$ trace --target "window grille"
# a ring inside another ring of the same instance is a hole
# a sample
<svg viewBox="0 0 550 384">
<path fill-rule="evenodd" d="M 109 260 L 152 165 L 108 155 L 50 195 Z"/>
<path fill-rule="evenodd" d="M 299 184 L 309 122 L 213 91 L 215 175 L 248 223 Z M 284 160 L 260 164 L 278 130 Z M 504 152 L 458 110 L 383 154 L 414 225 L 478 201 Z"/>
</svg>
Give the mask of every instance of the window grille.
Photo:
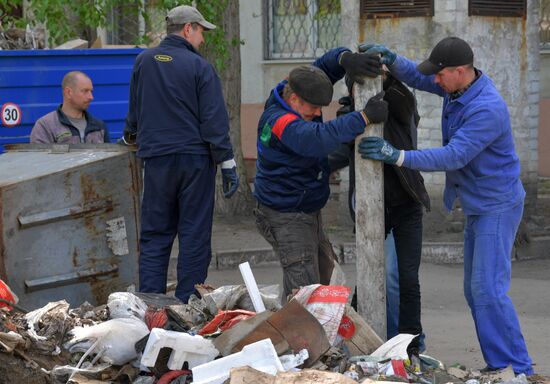
<svg viewBox="0 0 550 384">
<path fill-rule="evenodd" d="M 406 17 L 430 17 L 434 15 L 434 0 L 361 0 L 361 17 L 369 19 L 372 18 L 383 18 Z"/>
<path fill-rule="evenodd" d="M 486 16 L 509 17 L 526 17 L 526 0 L 504 0 L 500 1 L 492 0 L 469 0 L 469 16 Z"/>
<path fill-rule="evenodd" d="M 320 56 L 330 49 L 339 46 L 340 22 L 340 0 L 268 0 L 264 9 L 267 20 L 266 25 L 267 43 L 265 55 L 266 59 L 312 59 Z"/>
</svg>

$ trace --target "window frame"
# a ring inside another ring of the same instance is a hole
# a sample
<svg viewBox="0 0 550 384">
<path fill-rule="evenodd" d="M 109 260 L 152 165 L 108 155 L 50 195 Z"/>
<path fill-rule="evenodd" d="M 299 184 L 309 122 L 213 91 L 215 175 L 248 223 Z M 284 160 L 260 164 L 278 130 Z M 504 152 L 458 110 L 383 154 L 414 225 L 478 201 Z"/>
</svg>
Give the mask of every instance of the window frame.
<svg viewBox="0 0 550 384">
<path fill-rule="evenodd" d="M 312 27 L 311 30 L 316 32 L 307 35 L 307 49 L 302 52 L 285 53 L 283 52 L 274 53 L 275 41 L 275 28 L 274 21 L 275 19 L 273 2 L 277 0 L 268 0 L 263 2 L 263 12 L 265 16 L 264 29 L 263 31 L 265 44 L 264 45 L 264 61 L 283 61 L 287 60 L 294 61 L 302 61 L 313 60 L 327 52 L 329 50 L 319 47 L 319 40 L 318 36 L 319 26 L 319 22 L 315 17 L 318 11 L 318 7 L 317 0 L 307 0 L 307 12 L 308 20 L 311 20 Z M 340 43 L 336 40 L 335 47 Z"/>
<path fill-rule="evenodd" d="M 521 0 L 495 1 L 489 2 L 486 0 L 468 0 L 468 16 L 495 17 L 517 17 L 526 18 L 527 8 L 527 0 Z M 510 7 L 510 2 L 513 2 L 520 6 L 516 10 Z M 503 4 L 507 4 L 507 7 L 503 8 Z"/>
<path fill-rule="evenodd" d="M 417 1 L 413 0 L 396 0 L 392 2 L 375 0 L 361 0 L 360 5 L 360 14 L 361 18 L 366 19 L 391 18 L 420 17 L 434 17 L 434 4 L 435 0 L 424 0 L 415 7 Z M 403 3 L 412 3 L 412 8 L 403 8 Z M 376 10 L 372 11 L 374 7 Z"/>
</svg>

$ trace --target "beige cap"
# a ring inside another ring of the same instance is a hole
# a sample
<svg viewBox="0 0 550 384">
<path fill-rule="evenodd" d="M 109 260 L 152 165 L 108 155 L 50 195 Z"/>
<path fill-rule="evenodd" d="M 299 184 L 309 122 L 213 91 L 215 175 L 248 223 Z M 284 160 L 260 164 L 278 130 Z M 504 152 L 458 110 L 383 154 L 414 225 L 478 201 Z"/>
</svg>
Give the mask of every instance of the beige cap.
<svg viewBox="0 0 550 384">
<path fill-rule="evenodd" d="M 166 17 L 166 21 L 167 25 L 182 25 L 188 23 L 197 23 L 204 27 L 207 30 L 211 30 L 216 28 L 215 25 L 205 20 L 201 13 L 195 8 L 190 6 L 185 5 L 181 5 L 170 10 Z"/>
</svg>

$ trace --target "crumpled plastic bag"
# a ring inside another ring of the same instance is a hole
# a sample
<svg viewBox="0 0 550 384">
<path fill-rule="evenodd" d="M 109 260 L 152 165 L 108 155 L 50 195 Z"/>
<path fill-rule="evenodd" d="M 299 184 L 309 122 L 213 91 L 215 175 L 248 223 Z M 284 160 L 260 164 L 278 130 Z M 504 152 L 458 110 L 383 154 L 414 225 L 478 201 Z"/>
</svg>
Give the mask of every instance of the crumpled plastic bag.
<svg viewBox="0 0 550 384">
<path fill-rule="evenodd" d="M 372 351 L 371 356 L 405 360 L 408 359 L 407 347 L 411 342 L 417 335 L 403 333 L 395 336 L 386 342 L 373 352 Z"/>
<path fill-rule="evenodd" d="M 338 330 L 341 323 L 347 301 L 351 291 L 350 287 L 333 285 L 325 285 L 313 284 L 301 288 L 293 298 L 305 307 L 319 322 L 322 326 L 331 345 L 334 346 L 338 342 L 337 336 Z"/>
<path fill-rule="evenodd" d="M 50 372 L 50 376 L 52 383 L 57 384 L 66 384 L 75 373 L 79 373 L 85 376 L 90 379 L 96 379 L 98 380 L 102 378 L 102 373 L 111 367 L 111 364 L 99 364 L 95 366 L 91 366 L 84 368 L 77 368 L 69 365 L 63 366 L 55 366 Z"/>
<path fill-rule="evenodd" d="M 203 299 L 207 304 L 213 301 L 218 310 L 228 310 L 241 309 L 251 311 L 255 311 L 251 298 L 245 285 L 228 285 L 220 287 L 209 293 L 203 295 Z M 267 310 L 272 311 L 278 311 L 281 307 L 279 295 L 279 285 L 275 285 L 259 286 L 259 289 L 262 300 Z"/>
<path fill-rule="evenodd" d="M 63 346 L 72 353 L 77 352 L 86 352 L 81 361 L 89 354 L 96 354 L 94 361 L 99 359 L 104 362 L 115 365 L 123 365 L 133 360 L 137 357 L 137 353 L 135 349 L 135 344 L 150 332 L 143 321 L 133 318 L 117 318 L 89 327 L 76 327 L 70 332 L 72 339 Z"/>
<path fill-rule="evenodd" d="M 0 352 L 11 353 L 16 347 L 20 345 L 24 346 L 26 344 L 24 338 L 16 332 L 10 331 L 6 333 L 0 331 Z"/>
<path fill-rule="evenodd" d="M 131 292 L 114 292 L 108 296 L 107 306 L 109 310 L 109 315 L 110 319 L 123 318 L 134 318 L 143 321 L 147 307 L 144 301 Z"/>
</svg>

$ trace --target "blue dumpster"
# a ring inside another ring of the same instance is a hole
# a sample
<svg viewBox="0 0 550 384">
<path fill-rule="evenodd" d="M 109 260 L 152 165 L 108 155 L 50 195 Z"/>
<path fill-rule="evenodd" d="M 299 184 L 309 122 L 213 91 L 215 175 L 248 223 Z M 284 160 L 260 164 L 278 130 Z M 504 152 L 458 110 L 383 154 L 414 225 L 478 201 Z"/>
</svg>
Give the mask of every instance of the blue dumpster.
<svg viewBox="0 0 550 384">
<path fill-rule="evenodd" d="M 0 122 L 0 154 L 4 144 L 28 142 L 30 133 L 36 120 L 47 113 L 57 108 L 62 101 L 61 81 L 66 73 L 73 70 L 79 70 L 88 74 L 92 80 L 94 88 L 94 100 L 91 104 L 89 110 L 92 114 L 105 121 L 109 130 L 112 142 L 121 136 L 128 105 L 129 85 L 132 67 L 136 56 L 143 50 L 139 48 L 132 49 L 89 49 L 67 50 L 24 50 L 0 51 L 0 107 L 4 107 Z M 17 125 L 11 126 L 16 121 L 20 112 L 20 121 Z"/>
</svg>

